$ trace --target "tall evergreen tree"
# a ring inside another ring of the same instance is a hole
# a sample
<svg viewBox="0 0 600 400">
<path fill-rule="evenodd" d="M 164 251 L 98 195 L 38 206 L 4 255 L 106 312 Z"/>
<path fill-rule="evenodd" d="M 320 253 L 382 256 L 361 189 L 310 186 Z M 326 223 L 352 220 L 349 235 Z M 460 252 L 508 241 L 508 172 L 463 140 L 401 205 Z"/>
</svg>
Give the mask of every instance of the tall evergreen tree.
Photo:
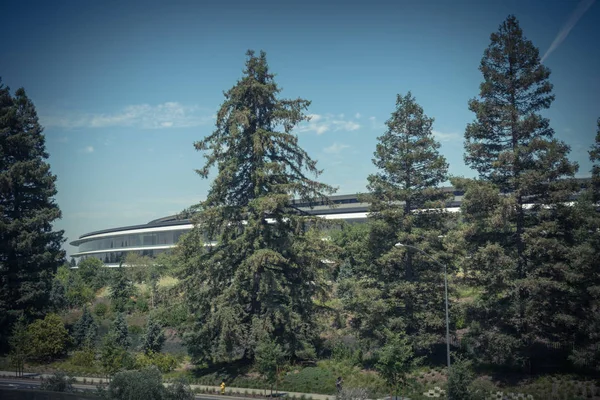
<svg viewBox="0 0 600 400">
<path fill-rule="evenodd" d="M 574 294 L 569 312 L 576 322 L 575 337 L 573 341 L 576 345 L 570 359 L 577 365 L 593 367 L 600 371 L 600 205 L 600 118 L 599 118 L 596 138 L 589 153 L 590 159 L 593 163 L 591 184 L 579 197 L 573 208 L 575 217 L 571 223 L 575 228 L 575 245 L 572 250 L 571 258 L 573 267 L 568 277 L 569 282 L 573 288 Z"/>
<path fill-rule="evenodd" d="M 124 312 L 131 296 L 133 296 L 135 292 L 135 288 L 127 273 L 121 264 L 114 273 L 111 286 L 110 296 L 113 308 L 118 312 Z"/>
<path fill-rule="evenodd" d="M 160 353 L 163 345 L 166 339 L 165 334 L 161 327 L 154 318 L 150 317 L 148 320 L 146 330 L 142 343 L 142 350 L 146 353 Z"/>
<path fill-rule="evenodd" d="M 294 195 L 309 202 L 334 192 L 333 188 L 307 176 L 320 174 L 315 161 L 299 146 L 297 136 L 291 132 L 297 124 L 310 119 L 304 114 L 310 102 L 302 99 L 288 100 L 277 97 L 281 90 L 270 73 L 265 52 L 258 55 L 248 50 L 244 76 L 225 95 L 225 101 L 217 114 L 216 131 L 194 145 L 197 150 L 205 152 L 206 164 L 197 172 L 205 179 L 213 167 L 217 167 L 217 173 L 205 200 L 196 207 L 194 220 L 197 232 L 189 235 L 182 245 L 184 284 L 187 288 L 188 301 L 196 321 L 187 334 L 188 349 L 196 358 L 223 360 L 235 358 L 252 358 L 258 332 L 266 332 L 294 357 L 298 351 L 309 348 L 317 332 L 314 298 L 317 294 L 325 295 L 323 273 L 327 265 L 322 261 L 328 257 L 323 251 L 329 245 L 316 234 L 307 232 L 309 217 L 300 215 L 290 202 Z M 217 241 L 210 251 L 199 253 L 204 232 L 208 239 Z"/>
<path fill-rule="evenodd" d="M 98 325 L 89 311 L 87 307 L 84 307 L 82 316 L 80 318 L 74 325 L 72 335 L 75 345 L 79 347 L 94 347 L 95 343 L 98 333 Z"/>
<path fill-rule="evenodd" d="M 445 159 L 438 151 L 440 144 L 433 138 L 432 129 L 433 119 L 424 114 L 423 109 L 409 92 L 406 96 L 397 95 L 396 109 L 387 123 L 388 130 L 379 138 L 373 162 L 378 168 L 378 172 L 368 177 L 371 228 L 370 237 L 371 262 L 354 267 L 355 276 L 342 285 L 341 291 L 351 291 L 350 295 L 342 294 L 348 310 L 354 314 L 353 325 L 363 337 L 373 337 L 380 344 L 384 343 L 383 326 L 395 332 L 405 332 L 417 348 L 428 348 L 440 338 L 444 331 L 443 282 L 443 269 L 419 252 L 407 247 L 399 248 L 393 246 L 398 242 L 416 247 L 439 259 L 444 259 L 439 236 L 445 232 L 448 215 L 442 210 L 449 195 L 437 186 L 445 181 L 448 166 Z M 416 209 L 429 209 L 425 212 L 415 212 Z"/>
<path fill-rule="evenodd" d="M 127 349 L 131 346 L 131 340 L 129 334 L 128 326 L 127 322 L 123 313 L 119 313 L 116 317 L 111 328 L 111 332 L 114 337 L 115 343 L 122 348 Z"/>
<path fill-rule="evenodd" d="M 49 297 L 49 301 L 51 306 L 51 309 L 55 312 L 59 312 L 67 308 L 68 304 L 65 288 L 59 279 L 53 278 L 52 285 Z"/>
<path fill-rule="evenodd" d="M 592 184 L 593 202 L 600 202 L 600 117 L 597 120 L 597 131 L 594 144 L 593 144 L 589 153 L 589 157 L 593 164 L 592 171 Z"/>
<path fill-rule="evenodd" d="M 61 248 L 63 241 L 63 231 L 53 231 L 52 223 L 61 217 L 61 213 L 53 198 L 57 193 L 55 184 L 56 176 L 51 174 L 46 150 L 43 129 L 39 123 L 34 105 L 21 87 L 12 96 L 9 89 L 0 82 L 0 350 L 4 348 L 16 316 L 23 312 L 26 319 L 31 320 L 44 314 L 48 307 L 48 299 L 53 275 L 58 267 L 64 260 L 65 253 Z"/>
<path fill-rule="evenodd" d="M 549 108 L 554 98 L 549 80 L 550 70 L 541 64 L 538 49 L 525 38 L 516 18 L 510 15 L 491 36 L 491 43 L 484 53 L 480 67 L 484 80 L 480 87 L 479 98 L 469 101 L 469 109 L 476 114 L 476 120 L 467 126 L 465 134 L 466 163 L 476 170 L 484 183 L 461 183 L 472 191 L 465 196 L 470 200 L 463 204 L 463 216 L 468 223 L 465 233 L 472 257 L 470 263 L 485 290 L 478 308 L 481 331 L 477 334 L 482 354 L 512 347 L 516 362 L 529 360 L 528 345 L 535 340 L 561 340 L 571 323 L 565 318 L 563 301 L 569 289 L 565 283 L 565 273 L 568 260 L 568 245 L 562 240 L 568 227 L 561 221 L 567 213 L 564 204 L 575 189 L 572 178 L 578 167 L 567 159 L 569 147 L 555 138 L 549 120 L 539 113 Z"/>
</svg>

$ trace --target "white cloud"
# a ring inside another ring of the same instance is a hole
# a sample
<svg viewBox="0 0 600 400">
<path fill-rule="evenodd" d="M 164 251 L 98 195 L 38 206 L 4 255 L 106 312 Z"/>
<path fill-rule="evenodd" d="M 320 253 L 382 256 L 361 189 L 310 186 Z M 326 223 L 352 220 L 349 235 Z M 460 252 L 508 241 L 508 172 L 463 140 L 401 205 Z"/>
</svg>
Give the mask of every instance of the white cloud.
<svg viewBox="0 0 600 400">
<path fill-rule="evenodd" d="M 462 139 L 462 135 L 458 133 L 447 133 L 434 130 L 432 132 L 434 137 L 439 141 L 441 142 L 445 142 L 456 141 Z"/>
<path fill-rule="evenodd" d="M 356 113 L 355 116 L 356 119 L 358 119 L 362 116 L 361 115 L 360 113 Z"/>
<path fill-rule="evenodd" d="M 79 152 L 84 153 L 93 153 L 94 151 L 94 147 L 92 146 L 87 146 L 79 150 Z"/>
<path fill-rule="evenodd" d="M 582 0 L 571 14 L 568 20 L 563 26 L 546 52 L 541 59 L 542 64 L 547 58 L 547 57 L 559 47 L 569 34 L 570 32 L 575 26 L 579 20 L 584 14 L 593 4 L 596 0 Z"/>
<path fill-rule="evenodd" d="M 318 136 L 329 131 L 354 131 L 360 129 L 361 125 L 354 121 L 346 120 L 343 113 L 337 116 L 330 114 L 321 115 L 317 114 L 310 114 L 311 120 L 302 124 L 298 127 L 297 132 L 315 132 Z"/>
<path fill-rule="evenodd" d="M 144 104 L 127 106 L 120 111 L 110 114 L 102 114 L 54 115 L 40 117 L 42 124 L 47 127 L 72 128 L 92 128 L 117 127 L 131 127 L 147 129 L 174 128 L 183 128 L 204 125 L 210 123 L 215 119 L 215 115 L 206 115 L 204 109 L 193 105 L 184 105 L 177 102 L 167 102 L 157 105 Z"/>
<path fill-rule="evenodd" d="M 323 149 L 324 152 L 330 154 L 337 154 L 341 153 L 343 149 L 351 147 L 350 146 L 345 144 L 333 143 L 332 145 Z"/>
</svg>

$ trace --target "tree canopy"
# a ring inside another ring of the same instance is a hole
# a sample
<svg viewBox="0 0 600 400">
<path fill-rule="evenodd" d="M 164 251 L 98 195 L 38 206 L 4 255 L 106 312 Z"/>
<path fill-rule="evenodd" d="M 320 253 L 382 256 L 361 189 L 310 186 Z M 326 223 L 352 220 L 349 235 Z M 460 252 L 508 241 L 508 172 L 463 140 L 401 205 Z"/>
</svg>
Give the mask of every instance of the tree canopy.
<svg viewBox="0 0 600 400">
<path fill-rule="evenodd" d="M 187 341 L 193 355 L 199 358 L 219 360 L 253 357 L 252 348 L 258 337 L 266 332 L 294 356 L 306 347 L 310 348 L 317 332 L 313 297 L 324 294 L 325 248 L 329 245 L 321 240 L 318 233 L 311 232 L 309 223 L 315 219 L 300 215 L 291 202 L 294 197 L 310 203 L 334 192 L 333 188 L 316 180 L 321 171 L 317 169 L 316 163 L 300 146 L 292 130 L 298 123 L 309 120 L 305 113 L 311 102 L 301 99 L 290 100 L 277 97 L 281 90 L 275 82 L 263 51 L 258 55 L 248 50 L 244 76 L 225 95 L 225 101 L 218 112 L 215 131 L 194 145 L 196 149 L 203 152 L 206 162 L 197 172 L 206 179 L 214 166 L 217 170 L 206 199 L 193 209 L 196 233 L 189 235 L 182 245 L 184 284 L 187 288 L 188 302 L 196 320 L 188 330 Z M 207 250 L 202 252 L 202 243 L 206 240 L 216 242 Z"/>
<path fill-rule="evenodd" d="M 45 138 L 33 103 L 27 96 L 23 88 L 18 89 L 13 96 L 8 88 L 0 82 L 0 350 L 5 348 L 12 324 L 21 313 L 29 321 L 42 316 L 49 307 L 48 299 L 52 283 L 52 276 L 64 260 L 65 255 L 61 247 L 64 240 L 62 231 L 53 229 L 52 223 L 61 217 L 60 209 L 53 199 L 56 194 L 56 176 L 52 174 L 47 160 L 49 156 L 45 149 Z"/>
</svg>

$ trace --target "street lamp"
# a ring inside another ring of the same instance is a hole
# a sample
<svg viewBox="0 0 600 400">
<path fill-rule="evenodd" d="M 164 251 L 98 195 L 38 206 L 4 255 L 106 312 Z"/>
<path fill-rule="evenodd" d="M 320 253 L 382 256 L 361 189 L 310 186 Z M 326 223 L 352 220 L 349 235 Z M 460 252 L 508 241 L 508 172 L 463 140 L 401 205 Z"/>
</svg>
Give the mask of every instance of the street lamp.
<svg viewBox="0 0 600 400">
<path fill-rule="evenodd" d="M 445 306 L 446 328 L 447 361 L 448 373 L 450 370 L 450 364 L 451 366 L 450 357 L 450 344 L 449 325 L 448 302 L 448 295 L 447 272 L 447 266 L 441 263 L 437 260 L 421 249 L 411 245 L 407 245 L 399 242 L 395 244 L 395 247 L 405 247 L 414 249 L 421 253 L 437 264 L 444 268 L 444 275 L 445 297 Z"/>
</svg>

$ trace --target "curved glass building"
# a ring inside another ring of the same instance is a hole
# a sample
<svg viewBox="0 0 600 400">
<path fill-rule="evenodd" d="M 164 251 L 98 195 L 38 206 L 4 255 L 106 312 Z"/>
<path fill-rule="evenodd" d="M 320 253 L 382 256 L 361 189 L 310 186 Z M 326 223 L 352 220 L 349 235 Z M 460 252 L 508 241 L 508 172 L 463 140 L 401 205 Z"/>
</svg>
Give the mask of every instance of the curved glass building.
<svg viewBox="0 0 600 400">
<path fill-rule="evenodd" d="M 175 246 L 181 235 L 189 231 L 193 226 L 189 220 L 177 219 L 175 215 L 155 220 L 143 225 L 127 226 L 88 233 L 81 236 L 70 244 L 78 247 L 78 251 L 70 256 L 77 260 L 95 256 L 109 266 L 118 266 L 119 262 L 124 260 L 128 252 L 136 252 L 141 255 L 153 257 Z M 331 220 L 343 220 L 349 222 L 364 222 L 367 218 L 369 204 L 359 202 L 357 195 L 340 195 L 330 197 L 330 201 L 336 205 L 332 208 L 324 203 L 315 203 L 311 205 L 297 201 L 291 204 L 301 212 L 322 217 Z M 453 193 L 454 197 L 446 203 L 446 211 L 455 212 L 459 211 L 463 193 L 451 187 L 444 187 L 444 191 Z M 580 179 L 582 186 L 589 179 Z"/>
<path fill-rule="evenodd" d="M 124 260 L 128 252 L 135 252 L 141 255 L 153 257 L 175 246 L 181 235 L 189 231 L 193 226 L 189 220 L 181 220 L 174 216 L 170 216 L 148 222 L 147 224 L 114 228 L 84 234 L 69 244 L 78 247 L 78 251 L 70 256 L 77 261 L 89 257 L 98 258 L 108 266 L 118 266 L 120 261 Z M 349 222 L 362 222 L 366 221 L 369 204 L 359 202 L 357 195 L 339 195 L 330 197 L 330 201 L 336 204 L 334 208 L 323 203 L 315 203 L 311 205 L 297 201 L 293 202 L 293 206 L 301 212 L 322 217 L 329 220 L 343 220 Z M 460 202 L 452 201 L 448 206 L 450 211 L 456 211 Z M 459 199 L 462 194 L 457 192 L 455 196 L 455 200 Z M 453 191 L 452 187 L 443 190 Z"/>
</svg>

